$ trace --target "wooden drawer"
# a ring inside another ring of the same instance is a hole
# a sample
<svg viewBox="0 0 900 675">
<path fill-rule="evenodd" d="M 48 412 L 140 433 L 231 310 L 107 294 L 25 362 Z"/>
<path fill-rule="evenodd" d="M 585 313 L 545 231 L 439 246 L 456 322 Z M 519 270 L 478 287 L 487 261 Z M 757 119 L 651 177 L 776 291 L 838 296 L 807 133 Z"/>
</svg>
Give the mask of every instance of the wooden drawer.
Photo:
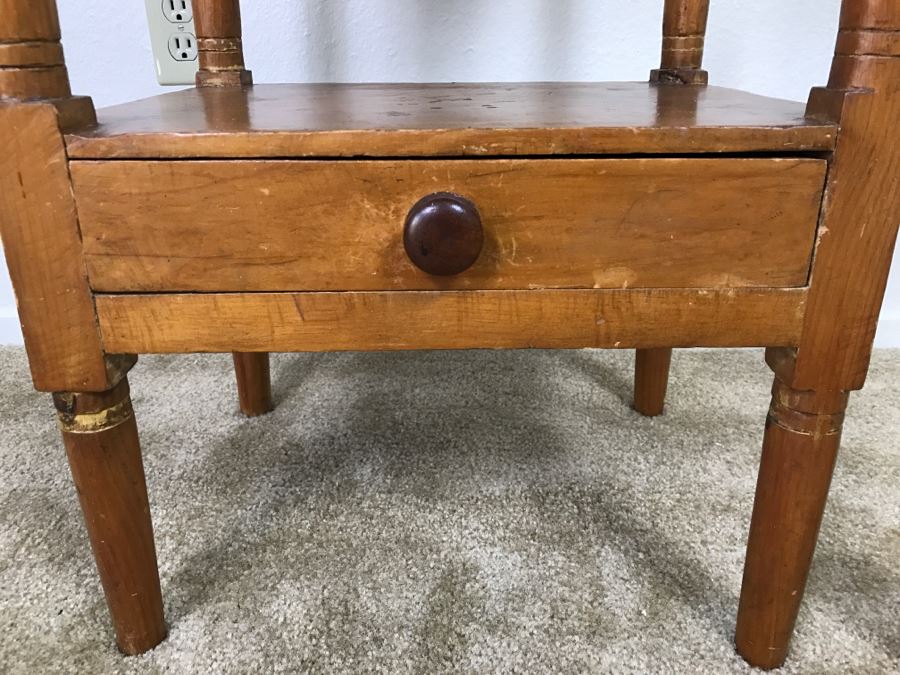
<svg viewBox="0 0 900 675">
<path fill-rule="evenodd" d="M 628 159 L 395 160 L 72 161 L 71 168 L 91 287 L 100 291 L 245 291 L 582 288 L 792 287 L 806 284 L 825 172 L 824 160 L 785 158 L 650 158 Z M 478 208 L 484 227 L 484 249 L 473 267 L 454 277 L 432 277 L 411 264 L 402 245 L 402 227 L 408 210 L 422 195 L 447 190 L 467 196 Z"/>
</svg>

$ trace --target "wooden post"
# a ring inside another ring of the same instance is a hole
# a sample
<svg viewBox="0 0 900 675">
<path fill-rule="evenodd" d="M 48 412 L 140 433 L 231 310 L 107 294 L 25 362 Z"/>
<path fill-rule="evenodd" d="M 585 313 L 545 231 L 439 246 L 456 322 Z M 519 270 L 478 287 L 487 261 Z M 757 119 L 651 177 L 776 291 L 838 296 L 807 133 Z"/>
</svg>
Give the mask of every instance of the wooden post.
<svg viewBox="0 0 900 675">
<path fill-rule="evenodd" d="M 244 68 L 241 21 L 239 0 L 193 0 L 193 10 L 195 29 L 197 34 L 200 68 L 196 77 L 197 87 L 212 87 L 247 86 L 252 85 L 252 72 Z"/>
<path fill-rule="evenodd" d="M 636 349 L 634 392 L 634 410 L 646 416 L 657 416 L 663 413 L 667 388 L 672 352 L 672 348 L 660 348 L 656 349 Z"/>
<path fill-rule="evenodd" d="M 99 332 L 91 290 L 88 285 L 82 253 L 82 247 L 65 149 L 56 109 L 44 102 L 26 103 L 0 103 L 0 206 L 0 232 L 15 293 L 34 385 L 40 391 L 104 391 L 116 384 L 116 371 L 131 365 L 105 355 Z"/>
<path fill-rule="evenodd" d="M 21 101 L 45 100 L 56 106 L 60 117 L 60 126 L 66 130 L 97 124 L 92 100 L 87 97 L 72 97 L 63 55 L 57 10 L 55 0 L 0 0 L 0 98 L 13 99 Z"/>
<path fill-rule="evenodd" d="M 271 411 L 273 407 L 271 392 L 269 354 L 264 352 L 259 353 L 251 352 L 234 352 L 233 357 L 238 389 L 240 408 L 244 414 L 251 417 L 261 415 Z"/>
<path fill-rule="evenodd" d="M 112 390 L 96 394 L 57 393 L 54 398 L 69 462 L 113 624 L 119 648 L 126 654 L 137 654 L 152 648 L 165 638 L 166 633 L 148 500 L 136 425 L 130 400 L 127 379 L 123 378 Z"/>
<path fill-rule="evenodd" d="M 66 449 L 120 648 L 129 655 L 147 650 L 165 638 L 165 628 L 150 517 L 136 428 L 125 375 L 136 360 L 132 355 L 106 355 L 101 342 L 92 293 L 87 281 L 65 147 L 62 132 L 96 124 L 93 102 L 87 97 L 72 97 L 61 47 L 57 9 L 53 0 L 0 0 L 0 154 L 0 230 L 15 291 L 35 389 L 57 392 L 54 396 Z"/>
<path fill-rule="evenodd" d="M 737 622 L 736 647 L 750 664 L 770 669 L 784 662 L 812 556 L 838 447 L 847 392 L 863 387 L 900 219 L 900 146 L 896 142 L 896 123 L 900 116 L 900 4 L 895 0 L 844 0 L 836 49 L 828 87 L 812 90 L 806 115 L 833 120 L 841 125 L 836 148 L 831 158 L 813 262 L 803 329 L 797 349 L 769 349 L 765 358 L 777 376 L 765 436 Z"/>
<path fill-rule="evenodd" d="M 846 392 L 819 393 L 790 389 L 776 378 L 766 429 L 747 550 L 736 632 L 737 651 L 752 665 L 764 668 L 776 668 L 784 662 L 795 622 L 806 584 L 838 449 L 843 419 L 848 397 Z"/>
<path fill-rule="evenodd" d="M 651 82 L 685 84 L 708 84 L 708 73 L 701 68 L 709 6 L 709 0 L 665 0 L 661 62 L 661 68 L 651 71 Z"/>
<path fill-rule="evenodd" d="M 665 0 L 663 23 L 663 33 L 660 69 L 651 70 L 650 83 L 675 84 L 692 84 L 707 85 L 709 73 L 701 68 L 709 6 L 709 0 Z M 663 348 L 650 350 L 637 350 L 636 355 L 634 401 L 634 409 L 647 416 L 655 416 L 663 413 L 672 349 Z M 693 99 L 693 111 L 696 115 L 697 100 Z"/>
<path fill-rule="evenodd" d="M 900 3 L 895 0 L 844 0 L 837 43 L 828 87 L 812 89 L 806 115 L 839 122 L 841 128 L 829 170 L 824 203 L 811 274 L 809 297 L 800 347 L 793 352 L 790 385 L 802 389 L 860 389 L 864 383 L 900 220 L 900 145 L 896 141 L 900 103 Z"/>
</svg>

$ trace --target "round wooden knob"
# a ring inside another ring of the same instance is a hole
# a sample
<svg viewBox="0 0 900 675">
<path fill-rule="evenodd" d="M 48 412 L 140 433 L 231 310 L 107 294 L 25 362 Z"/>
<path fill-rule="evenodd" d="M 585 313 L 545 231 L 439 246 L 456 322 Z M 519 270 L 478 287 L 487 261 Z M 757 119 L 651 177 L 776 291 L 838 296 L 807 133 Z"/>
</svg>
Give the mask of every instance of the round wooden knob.
<svg viewBox="0 0 900 675">
<path fill-rule="evenodd" d="M 441 192 L 428 195 L 417 202 L 410 210 L 405 221 L 403 238 L 406 253 L 415 265 L 428 274 L 444 276 L 457 274 L 469 268 L 479 257 L 483 244 L 483 230 L 480 217 L 476 207 L 470 200 L 452 193 Z"/>
</svg>

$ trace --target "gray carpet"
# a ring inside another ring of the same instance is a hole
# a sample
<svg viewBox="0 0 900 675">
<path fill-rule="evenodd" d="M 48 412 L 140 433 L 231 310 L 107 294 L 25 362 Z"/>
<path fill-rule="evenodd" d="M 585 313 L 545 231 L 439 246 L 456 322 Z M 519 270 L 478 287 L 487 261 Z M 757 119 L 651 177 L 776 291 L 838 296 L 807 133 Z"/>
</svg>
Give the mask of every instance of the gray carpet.
<svg viewBox="0 0 900 675">
<path fill-rule="evenodd" d="M 22 350 L 0 349 L 0 670 L 10 673 L 499 672 L 747 672 L 730 646 L 770 378 L 759 351 L 676 353 L 667 415 L 646 420 L 629 409 L 632 354 L 604 352 L 451 352 L 380 354 L 278 355 L 272 360 L 277 412 L 251 421 L 239 416 L 228 356 L 143 357 L 130 378 L 144 449 L 170 636 L 157 650 L 128 659 L 116 652 L 49 399 L 31 391 Z M 880 673 L 900 670 L 900 351 L 877 352 L 868 388 L 852 398 L 841 457 L 787 673 Z"/>
</svg>

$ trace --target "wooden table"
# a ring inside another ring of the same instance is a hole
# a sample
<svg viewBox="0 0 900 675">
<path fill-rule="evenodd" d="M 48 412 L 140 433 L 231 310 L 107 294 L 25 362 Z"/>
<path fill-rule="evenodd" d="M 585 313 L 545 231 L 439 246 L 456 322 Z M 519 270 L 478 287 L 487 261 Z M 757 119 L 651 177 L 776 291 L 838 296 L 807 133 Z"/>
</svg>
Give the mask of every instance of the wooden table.
<svg viewBox="0 0 900 675">
<path fill-rule="evenodd" d="M 672 347 L 764 347 L 775 375 L 737 622 L 736 649 L 752 664 L 771 668 L 783 663 L 806 580 L 835 459 L 848 392 L 863 386 L 900 215 L 897 127 L 900 117 L 900 5 L 894 0 L 845 0 L 829 86 L 813 90 L 807 106 L 708 85 L 701 63 L 707 0 L 667 0 L 661 66 L 647 83 L 540 84 L 254 85 L 243 59 L 237 1 L 194 0 L 201 65 L 196 88 L 94 112 L 90 98 L 70 96 L 53 0 L 0 0 L 0 224 L 36 389 L 52 392 L 120 648 L 131 655 L 154 647 L 166 634 L 144 475 L 126 375 L 139 353 L 233 352 L 243 411 L 258 415 L 270 409 L 268 352 L 290 351 L 504 348 L 636 348 L 635 407 L 648 415 L 662 413 Z"/>
</svg>

